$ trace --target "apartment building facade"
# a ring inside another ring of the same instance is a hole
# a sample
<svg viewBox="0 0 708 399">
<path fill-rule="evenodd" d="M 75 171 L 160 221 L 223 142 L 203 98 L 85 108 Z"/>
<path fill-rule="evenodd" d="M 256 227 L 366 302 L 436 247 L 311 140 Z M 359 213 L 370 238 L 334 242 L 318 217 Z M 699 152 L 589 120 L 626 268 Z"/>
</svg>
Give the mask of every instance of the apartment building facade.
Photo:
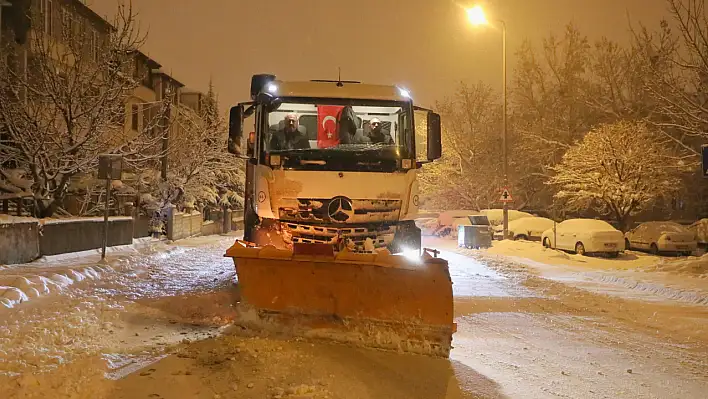
<svg viewBox="0 0 708 399">
<path fill-rule="evenodd" d="M 74 62 L 74 57 L 63 57 L 68 53 L 76 53 L 76 49 L 69 51 L 61 51 L 79 42 L 83 49 L 79 53 L 88 60 L 98 62 L 108 43 L 111 33 L 116 31 L 111 23 L 96 13 L 81 0 L 30 0 L 29 6 L 31 26 L 26 42 L 20 44 L 15 41 L 15 25 L 11 19 L 14 15 L 8 11 L 10 4 L 4 0 L 0 0 L 0 4 L 4 2 L 0 28 L 0 63 L 3 68 L 10 68 L 31 83 L 33 68 L 41 62 L 33 51 L 39 45 L 37 40 L 51 41 L 53 47 L 57 49 L 51 55 L 66 63 Z M 201 93 L 190 92 L 184 94 L 187 103 L 183 104 L 183 90 L 185 85 L 169 74 L 161 64 L 142 51 L 133 51 L 130 58 L 130 65 L 124 73 L 131 76 L 137 84 L 126 100 L 122 120 L 123 132 L 130 134 L 138 134 L 149 131 L 153 134 L 164 137 L 163 149 L 168 147 L 170 138 L 180 127 L 176 124 L 170 123 L 178 113 L 188 111 L 198 113 L 200 100 L 195 102 L 194 97 L 201 99 Z M 160 162 L 165 176 L 168 159 L 163 157 Z M 163 101 L 169 98 L 171 106 L 165 109 Z M 168 135 L 162 129 L 169 126 Z M 122 123 L 116 119 L 117 125 Z"/>
</svg>

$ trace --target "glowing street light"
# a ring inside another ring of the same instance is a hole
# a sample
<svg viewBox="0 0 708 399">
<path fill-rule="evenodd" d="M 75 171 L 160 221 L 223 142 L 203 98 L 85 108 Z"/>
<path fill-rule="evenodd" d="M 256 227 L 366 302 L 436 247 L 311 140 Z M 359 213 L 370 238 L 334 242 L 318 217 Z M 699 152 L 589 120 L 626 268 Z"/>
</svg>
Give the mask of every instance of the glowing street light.
<svg viewBox="0 0 708 399">
<path fill-rule="evenodd" d="M 500 21 L 502 28 L 502 57 L 503 99 L 503 171 L 504 189 L 508 188 L 508 165 L 507 132 L 507 83 L 506 38 L 506 24 L 502 19 Z M 479 26 L 490 25 L 482 7 L 477 5 L 466 10 L 467 16 L 470 23 L 474 26 Z M 508 234 L 508 202 L 503 202 L 503 239 L 506 239 Z"/>
<path fill-rule="evenodd" d="M 466 10 L 467 15 L 470 23 L 475 26 L 484 25 L 488 24 L 484 11 L 481 6 L 478 5 L 473 7 Z"/>
</svg>

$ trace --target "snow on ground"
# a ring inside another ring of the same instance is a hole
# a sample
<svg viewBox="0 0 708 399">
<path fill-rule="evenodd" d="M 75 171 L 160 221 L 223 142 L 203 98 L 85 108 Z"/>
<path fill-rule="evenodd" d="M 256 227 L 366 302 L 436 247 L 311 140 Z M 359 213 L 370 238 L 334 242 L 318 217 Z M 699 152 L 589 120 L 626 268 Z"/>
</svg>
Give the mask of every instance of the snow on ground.
<svg viewBox="0 0 708 399">
<path fill-rule="evenodd" d="M 456 332 L 450 360 L 303 341 L 246 337 L 229 326 L 235 316 L 232 305 L 236 300 L 233 261 L 222 256 L 234 237 L 211 236 L 183 240 L 173 244 L 158 242 L 122 253 L 111 253 L 108 265 L 112 270 L 95 279 L 85 278 L 52 295 L 45 295 L 9 308 L 0 308 L 0 389 L 3 399 L 36 397 L 119 398 L 407 398 L 607 398 L 701 397 L 707 387 L 708 307 L 626 300 L 572 287 L 559 277 L 596 273 L 610 277 L 626 273 L 673 276 L 680 280 L 707 281 L 683 273 L 648 270 L 659 258 L 633 253 L 618 259 L 587 258 L 545 250 L 538 243 L 500 242 L 488 251 L 459 250 L 453 240 L 425 239 L 424 246 L 442 249 L 441 256 L 449 262 L 455 300 Z M 55 259 L 0 271 L 0 275 L 31 279 L 48 271 L 60 274 L 95 266 L 96 253 L 84 257 Z M 682 263 L 688 259 L 665 259 Z"/>
<path fill-rule="evenodd" d="M 17 305 L 40 297 L 62 292 L 76 283 L 86 280 L 98 280 L 111 273 L 115 273 L 125 268 L 127 260 L 130 256 L 138 256 L 150 253 L 169 251 L 164 242 L 148 238 L 134 240 L 134 244 L 107 248 L 106 253 L 110 262 L 101 263 L 100 258 L 101 250 L 99 249 L 42 257 L 34 262 L 23 264 L 0 266 L 0 307 L 12 308 Z"/>
<path fill-rule="evenodd" d="M 706 266 L 707 256 L 697 257 L 673 258 L 655 256 L 638 252 L 628 251 L 616 259 L 600 257 L 583 256 L 545 248 L 538 243 L 506 240 L 493 242 L 493 247 L 482 253 L 505 258 L 532 268 L 543 277 L 563 282 L 595 291 L 609 294 L 655 301 L 670 300 L 708 306 L 708 275 Z M 461 253 L 469 254 L 474 252 L 461 249 Z"/>
<path fill-rule="evenodd" d="M 209 312 L 215 307 L 223 307 L 227 312 L 229 300 L 222 300 L 219 293 L 206 298 L 200 297 L 200 293 L 228 283 L 233 274 L 233 261 L 222 257 L 224 249 L 233 242 L 233 237 L 211 236 L 186 240 L 184 245 L 172 245 L 156 240 L 140 240 L 136 245 L 113 248 L 109 253 L 106 264 L 99 264 L 100 255 L 94 251 L 48 257 L 39 262 L 13 266 L 0 270 L 0 308 L 0 375 L 13 375 L 29 370 L 37 372 L 49 370 L 102 348 L 118 346 L 119 342 L 133 339 L 132 333 L 125 336 L 126 315 L 132 314 L 131 309 L 148 299 L 180 294 L 192 294 L 191 301 L 167 301 L 153 300 L 140 316 L 187 320 L 200 325 L 222 325 L 225 319 L 223 312 Z M 206 320 L 193 315 L 208 315 Z M 135 320 L 128 320 L 128 324 L 135 324 Z M 175 338 L 181 339 L 178 332 Z"/>
</svg>

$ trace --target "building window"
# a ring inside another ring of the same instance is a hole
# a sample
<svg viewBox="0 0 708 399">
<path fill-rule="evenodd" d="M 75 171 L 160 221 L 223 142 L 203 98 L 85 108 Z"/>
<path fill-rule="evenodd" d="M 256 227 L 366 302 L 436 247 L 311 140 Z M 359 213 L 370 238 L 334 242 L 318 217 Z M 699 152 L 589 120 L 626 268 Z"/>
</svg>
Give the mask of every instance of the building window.
<svg viewBox="0 0 708 399">
<path fill-rule="evenodd" d="M 53 0 L 40 0 L 40 18 L 42 25 L 42 31 L 46 34 L 52 35 L 53 23 Z"/>
<path fill-rule="evenodd" d="M 138 131 L 139 127 L 139 122 L 140 108 L 139 104 L 133 104 L 132 107 L 131 122 L 131 126 L 132 130 L 137 131 Z"/>
</svg>

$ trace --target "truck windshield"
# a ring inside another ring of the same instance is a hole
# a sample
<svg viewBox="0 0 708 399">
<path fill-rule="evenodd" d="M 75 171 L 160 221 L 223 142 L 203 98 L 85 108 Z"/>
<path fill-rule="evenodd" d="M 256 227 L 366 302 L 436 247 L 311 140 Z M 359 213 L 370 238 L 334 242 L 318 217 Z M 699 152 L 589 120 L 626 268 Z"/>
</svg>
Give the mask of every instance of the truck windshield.
<svg viewBox="0 0 708 399">
<path fill-rule="evenodd" d="M 318 154 L 324 158 L 333 159 L 341 155 L 345 157 L 353 152 L 377 158 L 401 157 L 409 154 L 413 143 L 409 137 L 413 132 L 410 114 L 410 104 L 406 103 L 372 101 L 368 102 L 361 100 L 345 102 L 333 100 L 322 102 L 286 101 L 274 112 L 268 114 L 268 134 L 264 137 L 266 150 L 271 153 L 289 154 L 308 153 L 312 155 Z"/>
</svg>

